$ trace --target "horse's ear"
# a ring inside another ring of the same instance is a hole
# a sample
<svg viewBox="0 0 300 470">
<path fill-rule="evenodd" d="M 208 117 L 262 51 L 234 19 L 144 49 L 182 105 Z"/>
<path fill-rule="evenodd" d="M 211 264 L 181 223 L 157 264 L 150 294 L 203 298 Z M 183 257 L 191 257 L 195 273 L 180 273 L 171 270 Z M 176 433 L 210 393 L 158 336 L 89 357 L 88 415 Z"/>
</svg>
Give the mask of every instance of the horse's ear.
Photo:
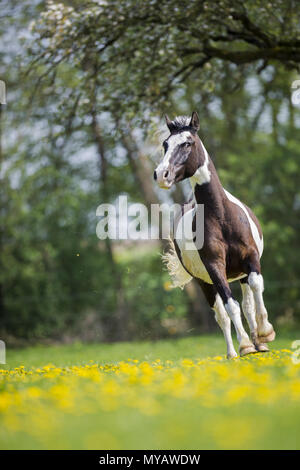
<svg viewBox="0 0 300 470">
<path fill-rule="evenodd" d="M 165 114 L 165 117 L 166 123 L 170 131 L 171 133 L 172 131 L 173 125 L 171 120 L 169 118 L 167 114 Z"/>
<path fill-rule="evenodd" d="M 199 117 L 196 111 L 193 111 L 191 118 L 191 120 L 189 126 L 193 128 L 196 131 L 198 131 L 200 127 Z"/>
</svg>

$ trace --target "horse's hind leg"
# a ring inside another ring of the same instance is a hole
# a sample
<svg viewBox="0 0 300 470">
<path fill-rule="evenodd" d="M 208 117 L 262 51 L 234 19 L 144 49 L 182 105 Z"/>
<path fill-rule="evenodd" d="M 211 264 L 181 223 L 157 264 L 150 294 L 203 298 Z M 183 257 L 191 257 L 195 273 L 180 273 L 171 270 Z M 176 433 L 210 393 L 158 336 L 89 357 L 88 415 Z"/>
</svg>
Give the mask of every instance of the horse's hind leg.
<svg viewBox="0 0 300 470">
<path fill-rule="evenodd" d="M 267 311 L 265 307 L 263 297 L 264 285 L 263 278 L 259 271 L 251 271 L 248 277 L 248 283 L 253 293 L 255 303 L 257 327 L 258 339 L 260 343 L 270 342 L 275 339 L 275 332 L 272 325 L 268 320 L 268 316 Z"/>
<path fill-rule="evenodd" d="M 253 294 L 255 304 L 256 314 L 257 328 L 258 340 L 260 343 L 264 343 L 272 341 L 275 339 L 275 332 L 272 325 L 268 320 L 268 316 L 266 308 L 264 304 L 263 295 L 264 287 L 264 283 L 263 278 L 261 274 L 260 262 L 257 256 L 253 256 L 249 265 L 249 272 L 247 280 Z"/>
<path fill-rule="evenodd" d="M 197 279 L 198 283 L 199 283 L 208 302 L 211 307 L 215 312 L 215 318 L 221 329 L 223 333 L 226 342 L 227 350 L 227 358 L 230 359 L 238 356 L 234 347 L 231 334 L 231 321 L 226 311 L 221 297 L 218 295 L 214 286 L 205 282 L 201 280 Z"/>
<path fill-rule="evenodd" d="M 249 326 L 251 339 L 257 351 L 261 352 L 265 352 L 269 351 L 268 347 L 264 344 L 259 341 L 258 338 L 255 303 L 253 293 L 251 288 L 248 283 L 248 278 L 244 278 L 240 280 L 242 292 L 242 309 L 245 317 Z"/>
</svg>

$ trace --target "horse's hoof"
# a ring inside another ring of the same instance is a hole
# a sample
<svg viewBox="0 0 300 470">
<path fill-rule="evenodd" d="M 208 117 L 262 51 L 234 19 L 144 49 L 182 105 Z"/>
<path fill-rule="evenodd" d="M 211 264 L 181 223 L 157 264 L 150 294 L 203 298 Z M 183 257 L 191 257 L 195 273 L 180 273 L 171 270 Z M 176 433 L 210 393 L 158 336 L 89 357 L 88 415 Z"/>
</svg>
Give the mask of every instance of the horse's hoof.
<svg viewBox="0 0 300 470">
<path fill-rule="evenodd" d="M 260 343 L 256 345 L 256 348 L 257 352 L 269 352 L 269 348 L 265 345 L 267 344 L 261 343 Z"/>
<path fill-rule="evenodd" d="M 253 345 L 246 345 L 248 346 L 241 347 L 239 351 L 241 357 L 245 356 L 245 355 L 257 353 L 257 351 Z"/>
<path fill-rule="evenodd" d="M 236 352 L 231 352 L 233 353 L 228 353 L 227 355 L 227 359 L 233 359 L 239 356 L 237 354 Z"/>
<path fill-rule="evenodd" d="M 274 341 L 276 334 L 273 328 L 272 328 L 271 332 L 268 335 L 264 336 L 259 336 L 258 339 L 260 343 L 265 343 Z"/>
</svg>

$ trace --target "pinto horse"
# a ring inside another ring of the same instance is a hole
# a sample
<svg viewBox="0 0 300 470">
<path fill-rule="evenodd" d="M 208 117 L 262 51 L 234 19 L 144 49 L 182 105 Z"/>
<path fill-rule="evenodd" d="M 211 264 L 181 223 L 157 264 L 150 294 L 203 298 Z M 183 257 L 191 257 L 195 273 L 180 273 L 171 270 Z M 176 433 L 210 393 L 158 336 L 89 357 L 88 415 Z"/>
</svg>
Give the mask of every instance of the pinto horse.
<svg viewBox="0 0 300 470">
<path fill-rule="evenodd" d="M 163 142 L 164 154 L 163 159 L 154 172 L 154 178 L 161 188 L 168 189 L 174 184 L 189 177 L 193 191 L 193 198 L 189 203 L 184 205 L 174 225 L 174 231 L 171 241 L 171 249 L 164 257 L 173 280 L 173 285 L 182 287 L 194 277 L 199 283 L 209 304 L 215 312 L 215 318 L 223 332 L 227 347 L 227 358 L 237 357 L 231 334 L 231 320 L 234 324 L 239 344 L 239 353 L 242 357 L 247 354 L 269 351 L 266 343 L 274 340 L 275 334 L 273 327 L 269 321 L 263 298 L 264 283 L 261 271 L 260 259 L 263 249 L 263 234 L 257 218 L 249 208 L 223 188 L 214 165 L 198 135 L 199 121 L 197 113 L 193 112 L 191 117 L 180 116 L 171 121 L 166 115 L 166 123 L 170 132 L 169 137 Z M 178 228 L 183 222 L 190 227 L 192 235 L 198 230 L 195 226 L 197 206 L 204 205 L 204 214 L 203 227 L 204 241 L 201 247 L 191 244 L 187 245 L 182 232 L 177 237 Z M 243 326 L 239 304 L 233 297 L 229 282 L 240 280 L 242 292 L 242 309 L 249 325 L 250 339 Z"/>
</svg>

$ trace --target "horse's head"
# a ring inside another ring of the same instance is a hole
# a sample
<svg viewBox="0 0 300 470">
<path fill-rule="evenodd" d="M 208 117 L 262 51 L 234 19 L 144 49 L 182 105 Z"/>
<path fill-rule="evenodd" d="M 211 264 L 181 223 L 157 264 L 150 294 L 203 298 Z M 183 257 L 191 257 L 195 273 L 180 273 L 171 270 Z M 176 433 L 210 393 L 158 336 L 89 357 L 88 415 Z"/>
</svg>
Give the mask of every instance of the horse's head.
<svg viewBox="0 0 300 470">
<path fill-rule="evenodd" d="M 160 187 L 168 190 L 173 184 L 193 176 L 199 167 L 204 164 L 205 155 L 202 148 L 200 139 L 197 134 L 199 127 L 199 118 L 197 113 L 193 112 L 191 118 L 184 116 L 178 117 L 172 121 L 166 115 L 166 123 L 170 131 L 170 135 L 163 143 L 164 151 L 164 155 L 163 159 L 154 172 L 154 178 Z"/>
</svg>

